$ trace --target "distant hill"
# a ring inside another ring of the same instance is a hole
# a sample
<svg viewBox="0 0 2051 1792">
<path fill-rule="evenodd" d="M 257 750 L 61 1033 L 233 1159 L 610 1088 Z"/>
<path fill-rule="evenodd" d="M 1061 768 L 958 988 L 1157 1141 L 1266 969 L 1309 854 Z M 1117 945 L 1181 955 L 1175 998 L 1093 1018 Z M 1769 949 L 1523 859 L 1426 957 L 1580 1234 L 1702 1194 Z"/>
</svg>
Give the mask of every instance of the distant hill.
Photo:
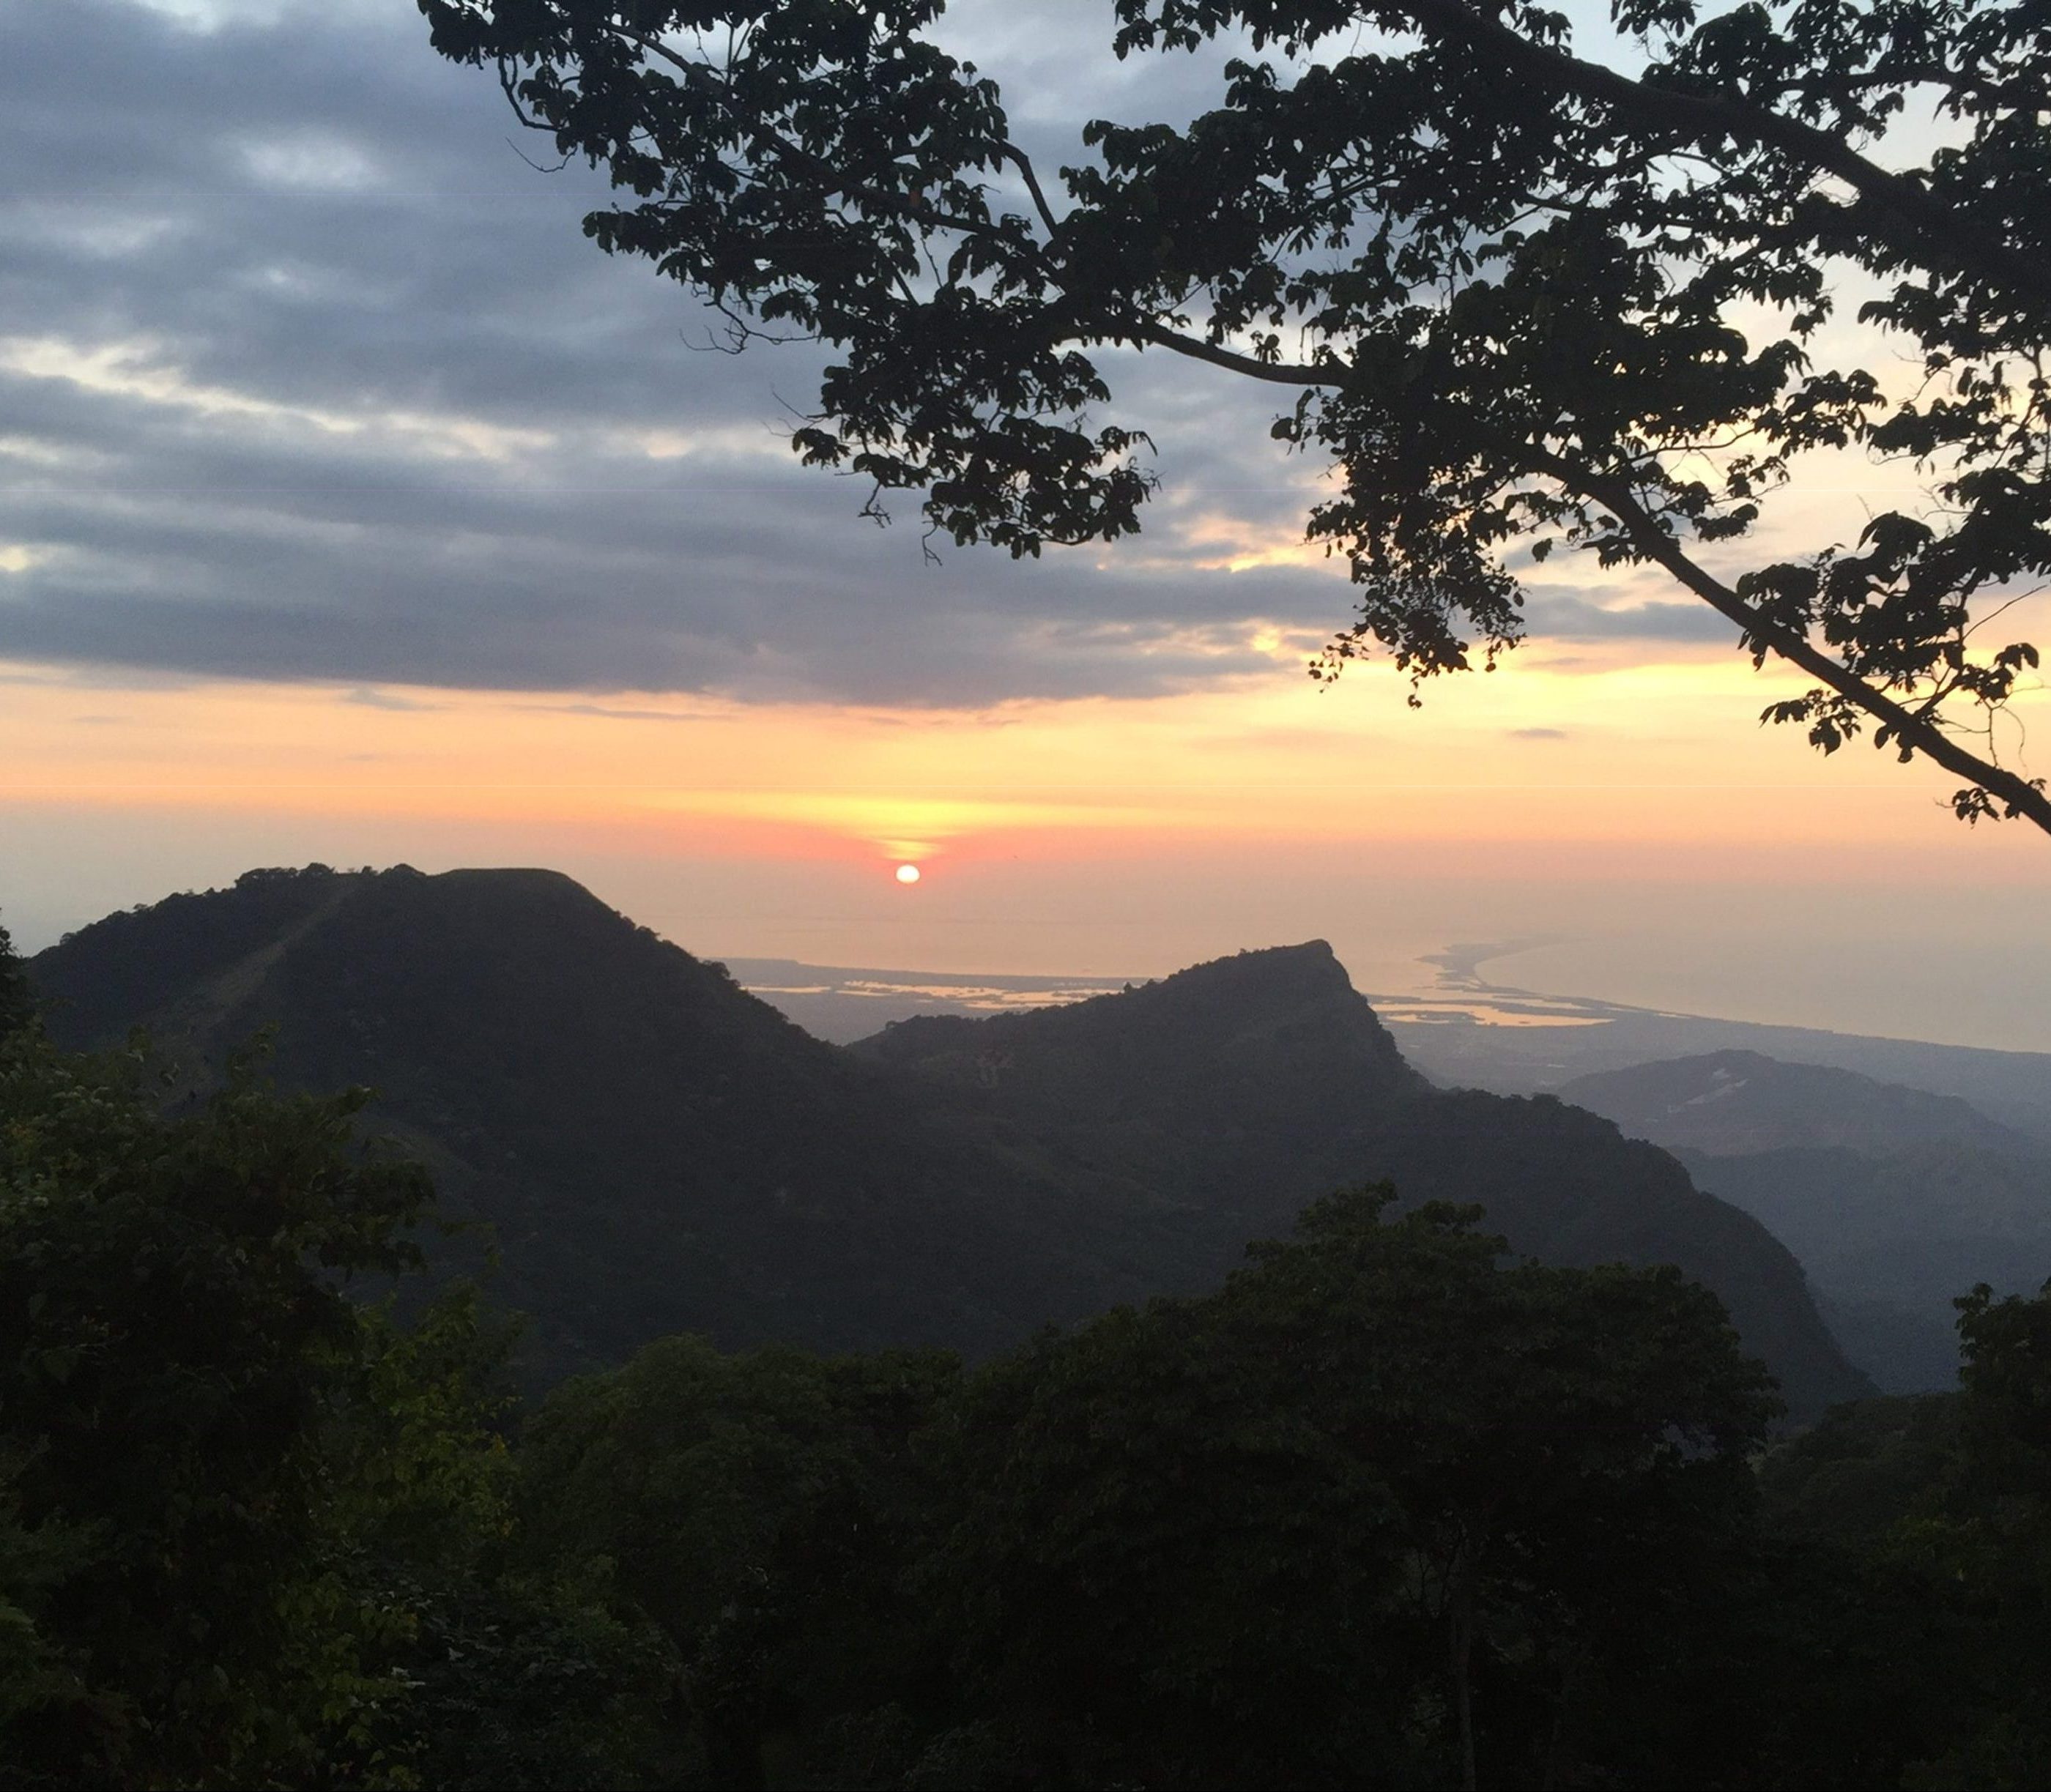
<svg viewBox="0 0 2051 1792">
<path fill-rule="evenodd" d="M 1784 1064 L 1831 1067 L 1930 1093 L 1958 1095 L 1997 1122 L 2051 1146 L 2051 1053 L 1994 1050 L 1752 1022 L 1645 1009 L 1596 999 L 1535 993 L 1473 978 L 1450 977 L 1432 994 L 1389 999 L 1382 1004 L 1385 1021 L 1410 1060 L 1436 1082 L 1511 1093 L 1557 1092 L 1579 1077 L 1647 1064 L 1725 1051 L 1756 1052 Z"/>
<path fill-rule="evenodd" d="M 1302 1204 L 1340 1184 L 1394 1174 L 1408 1197 L 1481 1201 L 1519 1248 L 1562 1262 L 1674 1260 L 1718 1290 L 1803 1411 L 1865 1390 L 1819 1321 L 1793 1259 L 1757 1222 L 1696 1190 L 1673 1158 L 1560 1103 L 1436 1093 L 1414 1072 L 1322 944 L 1244 954 L 1124 993 L 1026 1014 L 907 1022 L 852 1052 L 814 1040 L 711 965 L 636 927 L 561 876 L 540 871 L 350 873 L 312 870 L 250 873 L 233 887 L 107 918 L 32 962 L 68 1043 L 100 1044 L 146 1022 L 193 1087 L 260 1027 L 275 1029 L 275 1073 L 294 1086 L 374 1085 L 381 1121 L 435 1165 L 456 1208 L 491 1220 L 502 1245 L 506 1296 L 538 1316 L 547 1369 L 615 1357 L 656 1334 L 695 1329 L 731 1345 L 785 1337 L 830 1349 L 941 1341 L 976 1353 L 1150 1291 L 1201 1286 L 1224 1272 L 1250 1237 L 1283 1230 Z"/>
<path fill-rule="evenodd" d="M 1758 1216 L 1801 1260 L 1849 1353 L 1889 1392 L 1916 1392 L 1951 1385 L 1959 1364 L 1952 1298 L 1983 1280 L 2007 1292 L 2033 1290 L 2051 1271 L 2051 1161 L 2032 1139 L 1994 1122 L 1963 1100 L 1830 1068 L 1780 1062 L 1756 1052 L 1726 1050 L 1584 1076 L 1562 1085 L 1561 1094 L 1615 1120 L 1625 1132 L 1674 1150 L 1699 1185 Z"/>
<path fill-rule="evenodd" d="M 1878 1155 L 1935 1142 L 2024 1153 L 2032 1147 L 2022 1134 L 1989 1119 L 1963 1099 L 1889 1083 L 1840 1068 L 1780 1061 L 1754 1051 L 1725 1050 L 1580 1076 L 1561 1085 L 1559 1096 L 1612 1119 L 1627 1134 L 1668 1147 L 1725 1155 L 1801 1148 L 1839 1148 Z"/>
</svg>

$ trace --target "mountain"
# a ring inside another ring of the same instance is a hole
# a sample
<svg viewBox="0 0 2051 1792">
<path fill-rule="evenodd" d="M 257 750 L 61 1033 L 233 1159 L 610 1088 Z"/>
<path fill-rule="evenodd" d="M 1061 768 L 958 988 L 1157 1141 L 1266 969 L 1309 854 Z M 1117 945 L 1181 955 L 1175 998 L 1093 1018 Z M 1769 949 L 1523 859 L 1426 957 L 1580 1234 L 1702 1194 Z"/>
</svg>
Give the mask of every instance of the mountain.
<svg viewBox="0 0 2051 1792">
<path fill-rule="evenodd" d="M 1838 1068 L 1783 1062 L 1752 1050 L 1724 1050 L 1581 1076 L 1561 1084 L 1559 1096 L 1613 1120 L 1627 1134 L 1667 1147 L 1725 1155 L 1794 1149 L 1839 1147 L 1871 1155 L 1939 1143 L 2027 1153 L 2031 1142 L 1955 1095 L 1934 1094 Z"/>
<path fill-rule="evenodd" d="M 1022 1158 L 964 1159 L 945 1140 L 928 1138 L 918 1105 L 858 1060 L 812 1038 L 705 963 L 618 916 L 568 878 L 545 871 L 342 873 L 314 870 L 246 875 L 232 889 L 178 897 L 90 926 L 32 961 L 62 1043 L 102 1044 L 145 1024 L 194 1086 L 260 1029 L 275 1029 L 274 1074 L 287 1087 L 373 1086 L 377 1123 L 432 1163 L 453 1212 L 492 1221 L 503 1259 L 503 1294 L 539 1319 L 546 1366 L 616 1359 L 654 1336 L 690 1328 L 735 1345 L 790 1337 L 834 1349 L 928 1341 L 993 1349 L 1048 1319 L 1072 1320 L 1200 1271 L 1174 1228 L 1137 1208 L 1109 1214 L 1041 1177 Z M 1137 1252 L 1147 1272 L 1119 1267 Z"/>
<path fill-rule="evenodd" d="M 1561 1263 L 1673 1262 L 1720 1293 L 1749 1345 L 1776 1368 L 1795 1406 L 1808 1407 L 1861 1384 L 1815 1313 L 1795 1259 L 1757 1220 L 1695 1189 L 1682 1167 L 1664 1151 L 1623 1138 L 1612 1123 L 1556 1099 L 1436 1091 L 1410 1067 L 1324 942 L 1223 958 L 1139 988 L 1079 1003 L 978 1019 L 943 1016 L 903 1021 L 850 1048 L 859 1056 L 912 1072 L 940 1098 L 959 1134 L 991 1143 L 1030 1137 L 1061 1177 L 1173 1188 L 1198 1209 L 1213 1236 L 1235 1241 L 1283 1232 L 1305 1203 L 1338 1185 L 1389 1177 L 1408 1203 L 1434 1199 L 1480 1204 L 1514 1249 Z"/>
<path fill-rule="evenodd" d="M 635 926 L 567 879 L 545 871 L 344 873 L 316 869 L 248 874 L 232 889 L 178 897 L 86 927 L 31 962 L 64 1043 L 100 1044 L 146 1023 L 193 1088 L 260 1028 L 275 1030 L 275 1074 L 293 1087 L 375 1086 L 380 1121 L 434 1165 L 454 1207 L 497 1228 L 507 1298 L 537 1315 L 544 1372 L 618 1356 L 663 1332 L 699 1329 L 730 1345 L 784 1337 L 829 1349 L 943 1341 L 976 1353 L 1151 1291 L 1204 1286 L 1234 1263 L 1248 1238 L 1284 1231 L 1302 1204 L 1338 1185 L 1393 1174 L 1408 1197 L 1481 1201 L 1518 1248 L 1561 1262 L 1675 1261 L 1718 1290 L 1802 1412 L 1866 1390 L 1834 1347 L 1787 1252 L 1755 1220 L 1695 1189 L 1675 1160 L 1561 1103 L 1435 1091 L 1411 1068 L 1323 944 L 1249 953 L 1072 1006 L 972 1020 L 911 1020 L 850 1051 L 815 1040 L 709 964 Z"/>
<path fill-rule="evenodd" d="M 1580 1076 L 1654 1062 L 1729 1051 L 1756 1052 L 1783 1064 L 1832 1067 L 1916 1090 L 1960 1097 L 1997 1122 L 2026 1134 L 2040 1146 L 2051 1146 L 2051 1053 L 1997 1050 L 1731 1020 L 1635 1007 L 1603 1000 L 1538 993 L 1484 981 L 1470 969 L 1486 948 L 1467 948 L 1440 956 L 1451 963 L 1432 992 L 1381 999 L 1379 1011 L 1408 1059 L 1436 1082 L 1515 1094 L 1557 1092 Z"/>
<path fill-rule="evenodd" d="M 1756 1052 L 1725 1050 L 1583 1076 L 1563 1084 L 1560 1093 L 1678 1154 L 1697 1184 L 1756 1216 L 1799 1257 L 1850 1355 L 1889 1392 L 1917 1392 L 1951 1386 L 1959 1362 L 1952 1299 L 1982 1280 L 2005 1292 L 2034 1290 L 2051 1271 L 2051 1162 L 2033 1140 L 1996 1122 L 1963 1100 L 1834 1068 L 1780 1062 Z"/>
</svg>

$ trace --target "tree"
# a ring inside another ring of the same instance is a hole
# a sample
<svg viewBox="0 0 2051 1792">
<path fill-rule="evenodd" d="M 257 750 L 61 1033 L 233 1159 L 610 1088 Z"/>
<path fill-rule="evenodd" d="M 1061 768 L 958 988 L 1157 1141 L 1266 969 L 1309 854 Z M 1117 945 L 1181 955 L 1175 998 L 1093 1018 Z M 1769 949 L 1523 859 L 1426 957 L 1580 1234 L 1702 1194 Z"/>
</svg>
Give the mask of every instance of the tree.
<svg viewBox="0 0 2051 1792">
<path fill-rule="evenodd" d="M 962 1704 L 1021 1756 L 1059 1763 L 1041 1779 L 1057 1784 L 1427 1784 L 1444 1759 L 1436 1727 L 1416 1717 L 1443 1707 L 1440 1655 L 1410 1608 L 1406 1528 L 1383 1463 L 1337 1438 L 1309 1415 L 1289 1357 L 1266 1360 L 1227 1337 L 1214 1301 L 1166 1301 L 1116 1310 L 1068 1335 L 1052 1334 L 984 1368 L 971 1381 L 940 1450 L 951 1497 L 944 1544 L 921 1575 L 963 1670 Z"/>
<path fill-rule="evenodd" d="M 418 1264 L 410 1232 L 428 1212 L 426 1173 L 356 1141 L 363 1095 L 278 1097 L 240 1067 L 213 1099 L 168 1118 L 158 1111 L 142 1052 L 72 1057 L 25 1028 L 0 1038 L 0 1785 L 616 1785 L 636 1727 L 615 1711 L 646 1646 L 573 1589 L 505 1571 L 512 1493 L 492 1372 L 502 1347 L 469 1292 L 451 1290 L 400 1324 L 393 1302 L 367 1303 L 362 1286 Z"/>
<path fill-rule="evenodd" d="M 1964 1361 L 1960 1376 L 1964 1436 L 1976 1480 L 1989 1494 L 2024 1501 L 2051 1546 L 2051 1283 L 2033 1298 L 1998 1297 L 1983 1283 L 1956 1302 Z"/>
<path fill-rule="evenodd" d="M 955 1359 L 940 1351 L 895 1351 L 832 1359 L 786 1345 L 727 1357 L 696 1337 L 660 1340 L 618 1370 L 561 1387 L 527 1427 L 522 1448 L 525 1509 L 536 1548 L 548 1560 L 611 1563 L 622 1598 L 669 1639 L 703 1745 L 708 1784 L 740 1788 L 764 1784 L 764 1739 L 771 1731 L 821 1731 L 825 1720 L 884 1704 L 877 1688 L 901 1662 L 901 1640 L 916 1633 L 897 1587 L 923 1502 L 909 1445 L 959 1375 Z"/>
<path fill-rule="evenodd" d="M 1955 1302 L 1964 1361 L 1956 1393 L 1872 1400 L 1837 1409 L 1809 1433 L 1779 1446 L 1763 1465 L 1766 1515 L 1782 1546 L 1770 1620 L 1741 1648 L 1719 1637 L 1711 1652 L 1787 1673 L 1798 1696 L 1781 1702 L 1776 1749 L 1794 1782 L 2033 1787 L 2051 1776 L 2051 1285 L 2034 1297 L 1996 1296 L 1984 1283 Z"/>
<path fill-rule="evenodd" d="M 917 492 L 934 530 L 1022 553 L 1134 533 L 1151 486 L 1141 432 L 1095 414 L 1112 403 L 1105 352 L 1168 353 L 1294 395 L 1272 432 L 1284 446 L 1329 458 L 1337 483 L 1307 529 L 1351 564 L 1360 612 L 1312 669 L 1323 676 L 1378 643 L 1416 681 L 1495 659 L 1523 634 L 1519 570 L 1564 544 L 1608 564 L 1657 567 L 1732 623 L 1756 664 L 1777 656 L 1815 681 L 1764 718 L 1798 724 L 1826 752 L 1858 734 L 1964 779 L 1952 802 L 1962 818 L 2022 817 L 2051 831 L 2051 796 L 2012 764 L 1995 725 L 2038 658 L 2033 646 L 1985 635 L 2020 586 L 2050 570 L 2051 14 L 2036 0 L 1765 0 L 1709 10 L 1690 0 L 1612 0 L 1613 63 L 1577 55 L 1565 16 L 1527 0 L 1113 0 L 1115 55 L 1190 50 L 1213 39 L 1250 38 L 1256 58 L 1232 61 L 1217 103 L 1186 129 L 1092 122 L 1075 164 L 1046 177 L 1016 140 L 995 85 L 934 41 L 946 0 L 419 0 L 443 54 L 494 65 L 522 119 L 609 173 L 631 197 L 584 221 L 600 248 L 647 257 L 732 318 L 736 345 L 777 331 L 814 335 L 841 351 L 794 446 L 807 462 Z M 1921 499 L 1870 517 L 1857 541 L 1745 568 L 1738 548 L 1804 455 L 1846 448 L 1913 463 Z M 1911 107 L 1935 108 L 1934 127 L 1889 136 Z M 1867 366 L 1831 362 L 1846 324 Z"/>
<path fill-rule="evenodd" d="M 0 1037 L 27 1026 L 37 1017 L 37 1006 L 23 963 L 4 925 L 0 925 Z"/>
<path fill-rule="evenodd" d="M 1673 1608 L 1750 1512 L 1749 1464 L 1774 1407 L 1764 1370 L 1744 1357 L 1715 1298 L 1670 1270 L 1568 1269 L 1503 1262 L 1503 1242 L 1475 1229 L 1479 1210 L 1428 1204 L 1390 1222 L 1386 1186 L 1336 1196 L 1308 1209 L 1291 1240 L 1252 1247 L 1252 1262 L 1214 1296 L 1121 1311 L 990 1366 L 971 1383 L 946 1482 L 959 1500 L 947 1571 L 963 1634 L 1013 1711 L 1057 1714 L 1099 1747 L 1120 1742 L 1171 1780 L 1406 1784 L 1431 1767 L 1471 1786 L 1486 1759 L 1490 1783 L 1556 1779 L 1559 1744 L 1586 1744 L 1586 1681 L 1661 1648 Z M 1094 1764 L 1116 1779 L 1132 1767 L 1131 1753 Z"/>
<path fill-rule="evenodd" d="M 333 1632 L 294 1603 L 319 1599 L 316 1556 L 331 1466 L 322 1440 L 354 1390 L 361 1361 L 356 1308 L 338 1281 L 352 1271 L 403 1269 L 413 1255 L 402 1232 L 424 1210 L 428 1184 L 412 1165 L 354 1158 L 346 1147 L 357 1099 L 279 1101 L 242 1077 L 203 1111 L 168 1122 L 154 1111 L 138 1056 L 76 1060 L 20 1030 L 0 1044 L 0 1437 L 16 1523 L 38 1544 L 38 1570 L 8 1592 L 46 1662 L 41 1695 L 9 1716 L 4 1751 L 24 1772 L 119 1785 L 150 1777 L 227 1782 L 291 1767 L 349 1673 L 322 1649 Z"/>
</svg>

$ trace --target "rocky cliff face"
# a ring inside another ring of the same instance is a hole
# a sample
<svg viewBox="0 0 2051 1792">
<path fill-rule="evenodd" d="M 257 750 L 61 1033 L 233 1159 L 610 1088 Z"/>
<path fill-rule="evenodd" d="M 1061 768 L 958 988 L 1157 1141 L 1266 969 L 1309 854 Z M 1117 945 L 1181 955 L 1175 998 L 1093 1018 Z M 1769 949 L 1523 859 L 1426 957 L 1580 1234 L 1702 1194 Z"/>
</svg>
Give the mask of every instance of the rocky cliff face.
<svg viewBox="0 0 2051 1792">
<path fill-rule="evenodd" d="M 549 1368 L 615 1357 L 652 1337 L 688 1329 L 736 1345 L 781 1337 L 832 1349 L 943 1341 L 977 1353 L 1149 1292 L 1201 1287 L 1225 1272 L 1251 1238 L 1283 1232 L 1303 1204 L 1340 1185 L 1393 1176 L 1406 1197 L 1479 1201 L 1517 1249 L 1565 1263 L 1676 1261 L 1718 1291 L 1803 1411 L 1864 1390 L 1830 1343 L 1791 1259 L 1756 1222 L 1695 1190 L 1674 1161 L 1561 1103 L 1434 1092 L 1408 1067 L 1322 943 L 1243 954 L 1070 1009 L 904 1023 L 848 1052 L 815 1041 L 707 964 L 635 925 L 550 872 L 465 872 L 429 877 L 404 871 L 272 873 L 95 924 L 33 962 L 67 1043 L 96 1044 L 150 1024 L 193 1087 L 259 1028 L 274 1028 L 278 1076 L 295 1086 L 373 1085 L 381 1120 L 435 1165 L 455 1206 L 497 1228 L 508 1298 L 536 1314 Z"/>
</svg>

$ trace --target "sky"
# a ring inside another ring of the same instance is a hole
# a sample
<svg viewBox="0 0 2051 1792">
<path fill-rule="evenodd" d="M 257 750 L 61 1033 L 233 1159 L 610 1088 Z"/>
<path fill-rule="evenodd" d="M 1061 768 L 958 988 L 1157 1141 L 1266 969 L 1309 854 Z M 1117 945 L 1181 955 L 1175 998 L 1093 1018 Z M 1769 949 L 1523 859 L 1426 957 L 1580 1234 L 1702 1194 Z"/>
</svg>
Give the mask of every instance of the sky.
<svg viewBox="0 0 2051 1792">
<path fill-rule="evenodd" d="M 786 438 L 822 364 L 808 347 L 718 353 L 702 311 L 645 264 L 607 260 L 579 228 L 604 189 L 587 170 L 537 171 L 492 79 L 436 57 L 409 0 L 7 0 L 0 29 L 0 916 L 30 949 L 105 912 L 271 864 L 552 865 L 693 951 L 920 969 L 1147 976 L 1238 947 L 1327 937 L 1368 990 L 1418 987 L 1422 954 L 1476 939 L 1523 945 L 1494 968 L 1506 982 L 1744 1018 L 2051 1051 L 2051 842 L 1949 818 L 1947 777 L 1859 749 L 1825 761 L 1756 716 L 1795 682 L 1752 672 L 1721 620 L 1658 580 L 1555 560 L 1530 591 L 1531 640 L 1499 671 L 1436 684 L 1417 712 L 1385 666 L 1318 689 L 1305 661 L 1349 610 L 1344 574 L 1301 541 L 1319 473 L 1268 440 L 1270 400 L 1190 364 L 1132 356 L 1110 365 L 1123 412 L 1156 432 L 1162 491 L 1138 540 L 1019 564 L 973 549 L 926 556 L 913 504 L 887 529 L 860 518 L 861 488 L 795 464 Z M 1201 104 L 1210 64 L 1112 61 L 1093 0 L 976 0 L 948 20 L 1050 159 L 1084 116 L 1179 119 Z M 1814 468 L 1752 552 L 1842 539 L 1890 476 L 1854 460 Z"/>
</svg>

